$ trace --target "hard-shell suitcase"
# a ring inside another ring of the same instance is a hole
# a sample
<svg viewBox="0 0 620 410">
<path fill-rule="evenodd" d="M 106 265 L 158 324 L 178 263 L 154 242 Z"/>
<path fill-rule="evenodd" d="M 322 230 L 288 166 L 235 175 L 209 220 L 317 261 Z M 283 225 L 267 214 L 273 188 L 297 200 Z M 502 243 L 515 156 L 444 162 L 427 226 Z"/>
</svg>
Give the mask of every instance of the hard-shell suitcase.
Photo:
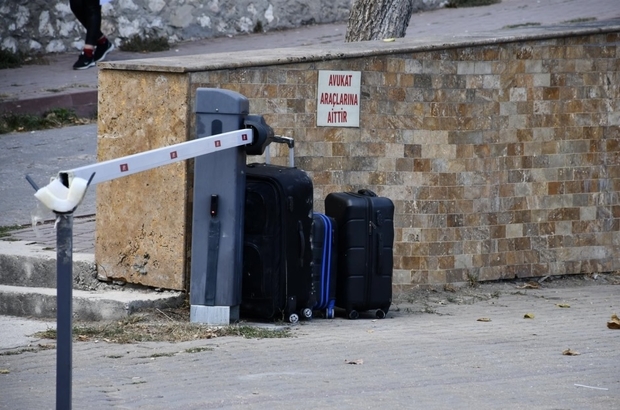
<svg viewBox="0 0 620 410">
<path fill-rule="evenodd" d="M 358 312 L 376 309 L 377 318 L 384 318 L 390 308 L 392 297 L 392 279 L 394 228 L 393 222 L 394 206 L 389 198 L 376 196 L 371 190 L 361 190 L 356 193 L 330 193 L 325 200 L 325 213 L 336 220 L 338 233 L 338 270 L 336 306 L 346 309 L 349 319 L 360 317 Z"/>
<path fill-rule="evenodd" d="M 246 191 L 241 314 L 268 319 L 283 319 L 295 323 L 300 317 L 311 319 L 315 301 L 312 289 L 312 254 L 310 240 L 313 204 L 313 187 L 311 179 L 304 171 L 296 168 L 254 163 L 246 166 Z"/>
<path fill-rule="evenodd" d="M 337 238 L 337 233 L 334 219 L 323 214 L 315 212 L 313 216 L 312 235 L 311 239 L 313 258 L 313 286 L 316 299 L 316 303 L 312 310 L 323 312 L 326 318 L 330 319 L 334 318 L 334 311 L 336 296 L 337 253 L 335 250 Z"/>
</svg>

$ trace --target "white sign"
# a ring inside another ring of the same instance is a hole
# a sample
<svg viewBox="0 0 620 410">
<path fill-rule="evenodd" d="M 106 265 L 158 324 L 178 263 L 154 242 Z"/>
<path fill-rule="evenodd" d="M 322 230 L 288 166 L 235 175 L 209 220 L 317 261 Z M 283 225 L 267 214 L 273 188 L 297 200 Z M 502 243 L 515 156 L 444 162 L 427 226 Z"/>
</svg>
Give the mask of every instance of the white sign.
<svg viewBox="0 0 620 410">
<path fill-rule="evenodd" d="M 318 81 L 317 104 L 317 126 L 346 127 L 359 127 L 361 72 L 357 71 L 319 71 Z"/>
</svg>

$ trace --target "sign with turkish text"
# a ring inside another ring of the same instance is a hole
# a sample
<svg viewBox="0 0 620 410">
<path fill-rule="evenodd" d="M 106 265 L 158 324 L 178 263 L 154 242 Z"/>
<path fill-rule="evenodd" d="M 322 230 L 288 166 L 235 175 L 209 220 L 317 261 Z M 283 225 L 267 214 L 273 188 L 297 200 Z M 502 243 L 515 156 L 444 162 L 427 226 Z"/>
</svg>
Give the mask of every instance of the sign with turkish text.
<svg viewBox="0 0 620 410">
<path fill-rule="evenodd" d="M 319 71 L 317 99 L 317 126 L 346 127 L 359 127 L 361 72 L 357 71 L 323 71 Z"/>
</svg>

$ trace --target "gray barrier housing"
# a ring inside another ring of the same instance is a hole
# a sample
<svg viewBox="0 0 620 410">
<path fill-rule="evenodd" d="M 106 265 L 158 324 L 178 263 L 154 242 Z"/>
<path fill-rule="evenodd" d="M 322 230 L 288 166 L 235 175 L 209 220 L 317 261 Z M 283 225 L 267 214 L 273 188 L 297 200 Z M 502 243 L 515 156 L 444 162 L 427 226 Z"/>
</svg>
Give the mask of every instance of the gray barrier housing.
<svg viewBox="0 0 620 410">
<path fill-rule="evenodd" d="M 241 302 L 241 292 L 243 237 L 243 218 L 245 198 L 245 172 L 246 157 L 245 146 L 223 150 L 216 155 L 203 155 L 195 159 L 194 174 L 192 234 L 190 294 L 190 321 L 218 325 L 226 325 L 239 319 L 239 309 Z M 220 89 L 199 88 L 196 92 L 196 138 L 200 138 L 240 129 L 244 127 L 243 123 L 249 112 L 249 102 L 247 98 L 236 92 Z"/>
</svg>

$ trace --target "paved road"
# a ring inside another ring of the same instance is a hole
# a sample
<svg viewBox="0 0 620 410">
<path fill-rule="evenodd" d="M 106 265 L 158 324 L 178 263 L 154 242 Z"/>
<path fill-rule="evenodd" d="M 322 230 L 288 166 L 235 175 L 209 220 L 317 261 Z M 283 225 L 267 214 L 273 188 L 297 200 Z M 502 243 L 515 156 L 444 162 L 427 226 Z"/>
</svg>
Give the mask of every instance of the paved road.
<svg viewBox="0 0 620 410">
<path fill-rule="evenodd" d="M 56 176 L 59 171 L 71 169 L 96 162 L 97 141 L 96 124 L 58 129 L 0 135 L 0 226 L 18 225 L 31 223 L 32 215 L 46 219 L 53 219 L 53 214 L 42 207 L 33 195 L 35 191 L 26 180 L 24 175 L 29 174 L 39 186 L 47 185 L 51 176 Z M 75 216 L 95 214 L 95 189 L 90 189 L 83 202 L 78 208 Z"/>
<path fill-rule="evenodd" d="M 620 311 L 619 286 L 608 285 L 536 290 L 519 290 L 507 285 L 507 291 L 496 298 L 471 304 L 458 305 L 445 301 L 436 304 L 436 314 L 395 312 L 383 320 L 317 320 L 295 327 L 293 338 L 254 340 L 230 337 L 173 344 L 168 343 L 110 344 L 104 341 L 74 343 L 73 404 L 76 409 L 296 409 L 538 409 L 607 410 L 620 408 L 620 330 L 610 330 L 605 326 L 612 313 Z M 0 356 L 0 368 L 9 372 L 0 376 L 0 410 L 52 409 L 55 401 L 55 350 Z M 198 353 L 188 353 L 187 349 L 197 347 L 208 349 Z M 562 355 L 566 348 L 578 352 L 578 356 Z M 534 319 L 524 319 L 525 312 L 535 314 Z M 476 321 L 483 317 L 490 318 L 491 322 Z M 557 304 L 568 304 L 571 308 L 559 308 Z"/>
<path fill-rule="evenodd" d="M 44 331 L 50 328 L 56 328 L 56 321 L 33 320 L 25 318 L 21 318 L 6 316 L 0 316 L 0 328 L 2 332 L 2 336 L 0 339 L 0 353 L 17 349 L 21 349 L 37 343 L 41 340 L 33 336 L 36 332 Z M 0 387 L 0 392 L 2 391 Z"/>
</svg>

